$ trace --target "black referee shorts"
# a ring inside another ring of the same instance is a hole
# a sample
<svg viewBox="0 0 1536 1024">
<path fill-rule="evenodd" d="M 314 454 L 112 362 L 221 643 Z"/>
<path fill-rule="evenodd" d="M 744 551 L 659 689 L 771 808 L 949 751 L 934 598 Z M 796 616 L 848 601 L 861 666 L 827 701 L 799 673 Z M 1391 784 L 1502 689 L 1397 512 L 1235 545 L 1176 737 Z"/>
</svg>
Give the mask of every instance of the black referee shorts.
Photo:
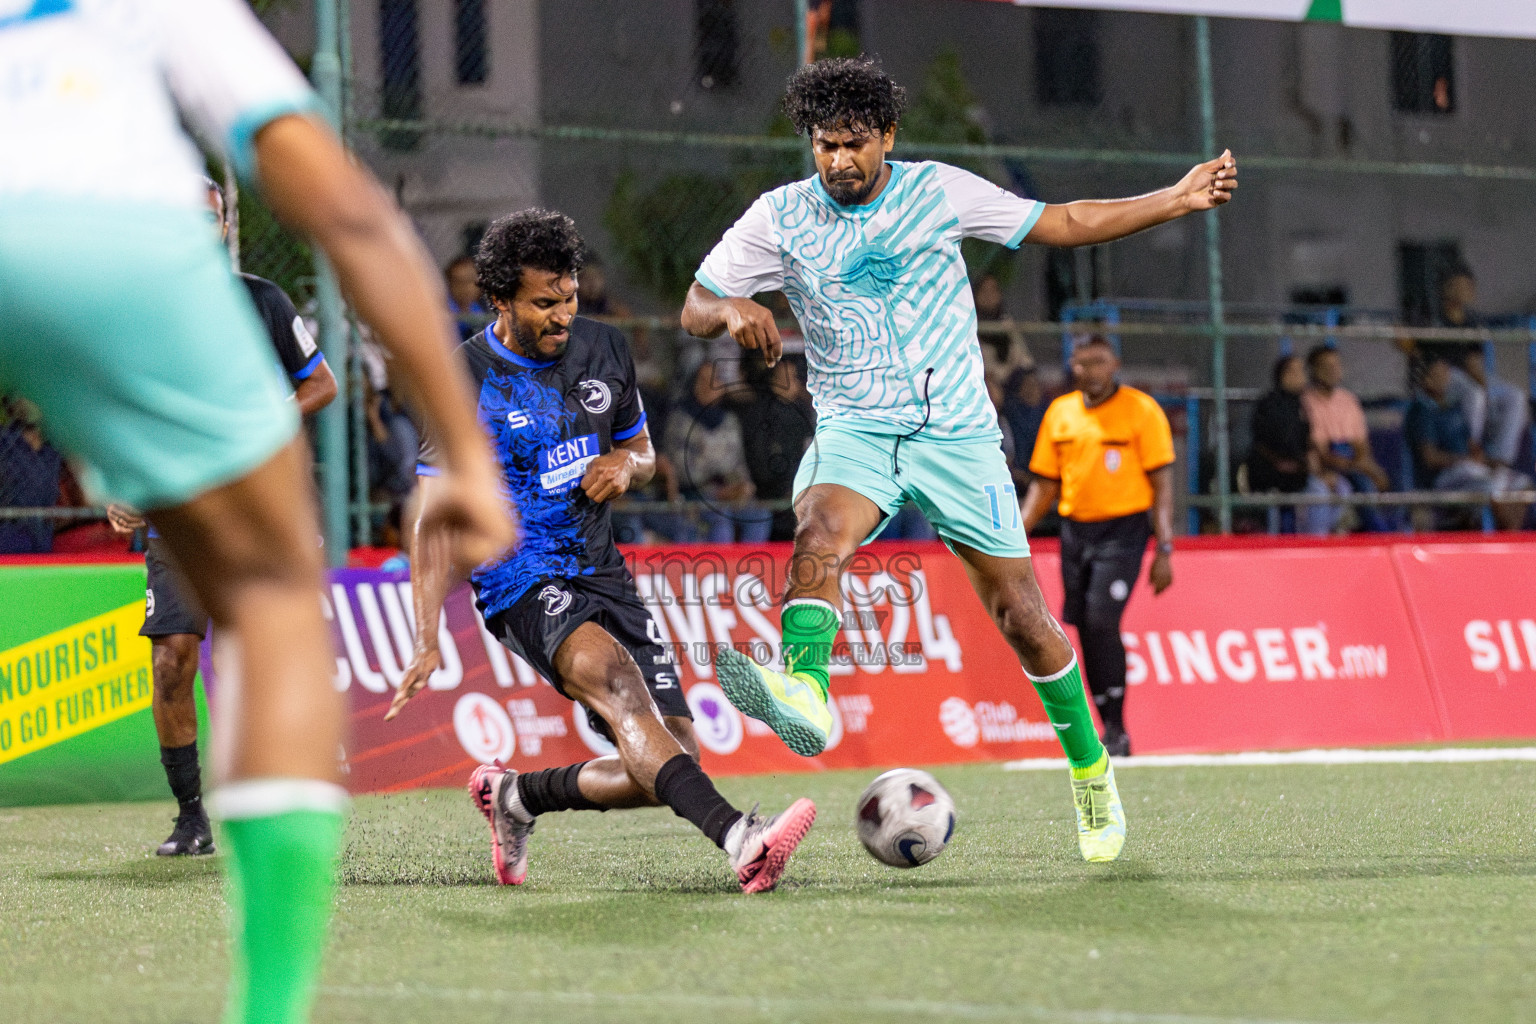
<svg viewBox="0 0 1536 1024">
<path fill-rule="evenodd" d="M 1081 629 L 1117 628 L 1127 601 L 1137 582 L 1151 529 L 1148 515 L 1144 512 L 1103 521 L 1085 522 L 1063 519 L 1061 534 L 1061 565 L 1065 596 L 1063 612 L 1064 621 Z"/>
<path fill-rule="evenodd" d="M 203 638 L 207 636 L 208 617 L 159 538 L 150 538 L 146 551 L 147 588 L 145 621 L 139 635 L 151 638 L 179 634 L 189 634 Z"/>
<path fill-rule="evenodd" d="M 557 650 L 581 624 L 590 621 L 601 627 L 632 655 L 662 716 L 692 718 L 671 655 L 660 645 L 660 634 L 628 575 L 611 574 L 547 579 L 533 585 L 513 606 L 488 618 L 487 629 L 506 647 L 522 657 L 569 699 L 554 665 Z M 589 717 L 595 729 L 612 738 L 606 724 L 589 709 Z"/>
</svg>

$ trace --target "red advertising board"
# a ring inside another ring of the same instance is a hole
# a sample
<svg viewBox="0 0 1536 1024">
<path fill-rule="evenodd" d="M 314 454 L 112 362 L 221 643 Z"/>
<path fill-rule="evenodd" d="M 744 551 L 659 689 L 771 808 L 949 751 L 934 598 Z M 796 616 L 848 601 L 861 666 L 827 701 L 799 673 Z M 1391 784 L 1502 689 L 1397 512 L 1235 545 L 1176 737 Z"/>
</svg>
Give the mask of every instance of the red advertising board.
<svg viewBox="0 0 1536 1024">
<path fill-rule="evenodd" d="M 1402 601 L 1387 547 L 1330 549 L 1186 551 L 1175 558 L 1176 584 L 1162 596 L 1154 596 L 1144 583 L 1133 594 L 1122 625 L 1127 658 L 1126 720 L 1138 752 L 1161 753 L 1422 742 L 1440 739 L 1443 733 L 1433 693 Z M 1061 583 L 1055 554 L 1036 555 L 1038 574 L 1051 607 L 1060 608 Z"/>
<path fill-rule="evenodd" d="M 1427 543 L 1395 546 L 1392 554 L 1401 579 L 1405 602 L 1442 700 L 1448 735 L 1458 738 L 1525 737 L 1536 735 L 1536 543 Z"/>
<path fill-rule="evenodd" d="M 1127 719 L 1138 754 L 1404 743 L 1536 733 L 1536 542 L 1506 544 L 1391 544 L 1182 550 L 1176 558 L 1176 584 L 1160 598 L 1139 586 L 1123 621 L 1128 667 Z M 636 583 L 676 661 L 709 771 L 722 775 L 1060 755 L 1053 731 L 1016 661 L 974 595 L 960 563 L 940 544 L 871 545 L 844 579 L 848 608 L 831 677 L 837 729 L 826 753 L 810 760 L 795 755 L 761 725 L 736 713 L 715 684 L 712 656 L 721 643 L 744 647 L 762 660 L 778 656 L 778 612 L 789 548 L 640 548 L 628 552 Z M 338 650 L 335 684 L 349 693 L 353 711 L 347 765 L 356 792 L 458 784 L 477 762 L 499 758 L 522 769 L 571 763 L 611 749 L 586 725 L 585 715 L 485 633 L 466 588 L 450 596 L 441 631 L 444 667 L 394 723 L 381 720 L 411 650 L 410 583 L 400 574 L 340 569 L 326 597 Z M 1034 566 L 1051 608 L 1060 608 L 1059 560 L 1044 544 Z"/>
</svg>

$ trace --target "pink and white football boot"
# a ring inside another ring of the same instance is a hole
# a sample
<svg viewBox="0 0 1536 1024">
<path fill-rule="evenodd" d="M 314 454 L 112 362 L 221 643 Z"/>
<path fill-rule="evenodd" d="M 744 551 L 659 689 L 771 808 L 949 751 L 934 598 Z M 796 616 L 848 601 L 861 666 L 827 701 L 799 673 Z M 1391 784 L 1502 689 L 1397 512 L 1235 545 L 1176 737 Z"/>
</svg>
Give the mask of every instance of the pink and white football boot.
<svg viewBox="0 0 1536 1024">
<path fill-rule="evenodd" d="M 493 863 L 496 876 L 501 885 L 521 885 L 526 878 L 528 867 L 527 842 L 535 827 L 536 819 L 523 822 L 508 809 L 506 797 L 517 791 L 507 789 L 516 785 L 517 771 L 497 764 L 477 766 L 469 779 L 468 792 L 476 807 L 486 819 L 491 829 Z"/>
<path fill-rule="evenodd" d="M 779 882 L 790 858 L 815 821 L 816 807 L 810 799 L 802 797 L 781 813 L 770 818 L 759 816 L 757 806 L 732 828 L 741 830 L 737 852 L 729 858 L 744 892 L 753 893 L 771 891 Z"/>
</svg>

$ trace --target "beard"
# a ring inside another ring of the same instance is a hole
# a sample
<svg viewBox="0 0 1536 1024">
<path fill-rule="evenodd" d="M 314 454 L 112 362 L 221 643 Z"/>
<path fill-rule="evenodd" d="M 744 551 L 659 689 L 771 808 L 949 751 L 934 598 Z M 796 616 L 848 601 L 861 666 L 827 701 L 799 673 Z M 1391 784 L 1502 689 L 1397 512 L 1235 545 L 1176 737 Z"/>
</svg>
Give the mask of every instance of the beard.
<svg viewBox="0 0 1536 1024">
<path fill-rule="evenodd" d="M 846 178 L 837 180 L 823 180 L 824 186 L 829 196 L 840 205 L 858 205 L 865 201 L 873 191 L 880 178 L 878 172 L 867 180 Z"/>
<path fill-rule="evenodd" d="M 536 334 L 526 330 L 513 316 L 511 326 L 513 336 L 522 354 L 527 358 L 539 361 L 548 361 L 557 360 L 563 356 L 569 344 L 569 334 L 567 329 L 566 339 L 558 344 L 552 353 L 546 354 L 537 348 L 537 343 L 548 334 L 558 332 L 555 328 Z"/>
</svg>

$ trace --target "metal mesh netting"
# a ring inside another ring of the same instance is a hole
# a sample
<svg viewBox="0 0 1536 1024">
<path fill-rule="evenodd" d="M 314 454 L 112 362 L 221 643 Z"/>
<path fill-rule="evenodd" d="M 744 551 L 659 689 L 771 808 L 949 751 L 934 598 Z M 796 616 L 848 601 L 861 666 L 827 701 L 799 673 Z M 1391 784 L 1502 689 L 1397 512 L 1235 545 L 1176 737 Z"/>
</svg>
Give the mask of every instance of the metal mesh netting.
<svg viewBox="0 0 1536 1024">
<path fill-rule="evenodd" d="M 656 409 L 682 403 L 697 362 L 715 363 L 742 408 L 761 393 L 729 347 L 699 345 L 677 330 L 677 309 L 703 254 L 763 190 L 808 174 L 808 149 L 778 109 L 786 79 L 803 57 L 875 54 L 909 93 L 893 158 L 942 160 L 971 169 L 1010 191 L 1047 202 L 1140 194 L 1177 180 L 1203 153 L 1198 20 L 1175 16 L 1026 7 L 970 0 L 704 0 L 518 2 L 357 0 L 345 6 L 346 138 L 408 213 L 445 273 L 496 217 L 536 203 L 572 215 L 598 260 L 582 277 L 582 311 L 614 318 L 630 333 Z M 1533 43 L 1256 21 L 1210 22 L 1214 142 L 1239 156 L 1244 190 L 1219 215 L 1222 333 L 1213 326 L 1209 239 L 1201 217 L 1188 217 L 1113 244 L 1072 251 L 966 242 L 973 282 L 988 296 L 979 327 L 999 362 L 1016 371 L 1028 349 L 1047 395 L 1068 386 L 1063 357 L 1074 331 L 1105 330 L 1122 350 L 1126 380 L 1160 396 L 1180 433 L 1181 480 L 1198 505 L 1218 484 L 1216 437 L 1227 437 L 1227 486 L 1240 490 L 1253 399 L 1269 387 L 1275 358 L 1319 344 L 1337 345 L 1399 487 L 1411 473 L 1402 433 L 1414 336 L 1449 328 L 1440 286 L 1456 267 L 1476 272 L 1478 319 L 1497 374 L 1528 392 L 1533 291 L 1519 249 L 1536 229 L 1536 140 L 1520 113 L 1536 101 L 1536 85 L 1525 74 Z M 348 379 L 352 454 L 357 541 L 383 537 L 401 485 L 389 453 L 401 448 L 384 363 L 371 357 Z M 313 293 L 310 253 L 274 224 L 246 190 L 240 197 L 242 268 L 278 281 L 303 309 Z M 268 18 L 303 64 L 312 43 L 304 4 L 275 5 Z M 490 316 L 469 285 L 454 307 L 466 332 Z M 649 494 L 656 501 L 700 491 L 684 479 Z M 1232 389 L 1223 431 L 1217 416 L 1216 387 Z M 1219 336 L 1226 374 L 1215 379 Z M 1180 519 L 1202 529 L 1212 518 Z"/>
</svg>

